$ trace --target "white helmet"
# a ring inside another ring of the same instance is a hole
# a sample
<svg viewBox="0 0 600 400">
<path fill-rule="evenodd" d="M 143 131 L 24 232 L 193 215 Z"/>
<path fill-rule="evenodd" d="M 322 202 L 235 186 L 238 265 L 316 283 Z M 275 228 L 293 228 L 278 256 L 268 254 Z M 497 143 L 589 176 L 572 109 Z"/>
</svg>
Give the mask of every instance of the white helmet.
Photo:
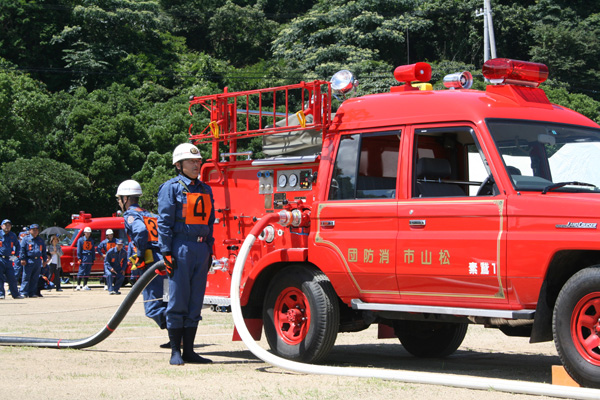
<svg viewBox="0 0 600 400">
<path fill-rule="evenodd" d="M 202 159 L 202 155 L 201 155 L 199 150 L 194 144 L 188 143 L 179 144 L 175 149 L 173 153 L 173 165 L 180 161 L 187 159 Z"/>
<path fill-rule="evenodd" d="M 142 196 L 142 189 L 140 185 L 137 181 L 133 180 L 127 180 L 122 182 L 119 186 L 117 190 L 116 196 Z"/>
<path fill-rule="evenodd" d="M 107 235 L 113 235 L 114 233 L 112 229 L 107 229 L 105 233 Z"/>
<path fill-rule="evenodd" d="M 90 227 L 88 226 L 89 227 L 85 227 L 83 231 L 85 233 L 92 233 L 92 231 Z"/>
</svg>

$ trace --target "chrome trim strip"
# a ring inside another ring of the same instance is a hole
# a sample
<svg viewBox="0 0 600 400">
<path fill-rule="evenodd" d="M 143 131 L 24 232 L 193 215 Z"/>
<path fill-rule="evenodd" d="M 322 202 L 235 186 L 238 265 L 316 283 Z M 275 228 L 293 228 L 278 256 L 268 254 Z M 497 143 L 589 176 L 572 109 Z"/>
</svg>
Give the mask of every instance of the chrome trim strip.
<svg viewBox="0 0 600 400">
<path fill-rule="evenodd" d="M 278 157 L 256 160 L 252 160 L 252 166 L 282 165 L 293 164 L 298 164 L 302 163 L 313 162 L 317 159 L 318 155 L 312 155 L 308 156 L 300 156 L 282 157 Z"/>
<path fill-rule="evenodd" d="M 473 316 L 512 319 L 533 319 L 535 314 L 535 310 L 520 310 L 516 311 L 510 310 L 496 310 L 472 308 L 452 307 L 427 306 L 417 305 L 406 305 L 375 303 L 366 303 L 358 299 L 352 299 L 351 304 L 353 309 L 362 310 L 382 311 L 405 312 L 439 314 L 463 316 Z"/>
<path fill-rule="evenodd" d="M 426 220 L 409 220 L 409 226 L 418 227 L 422 227 L 426 226 Z"/>
<path fill-rule="evenodd" d="M 212 305 L 227 306 L 231 306 L 231 302 L 230 298 L 217 296 L 205 296 L 204 299 L 204 305 Z"/>
</svg>

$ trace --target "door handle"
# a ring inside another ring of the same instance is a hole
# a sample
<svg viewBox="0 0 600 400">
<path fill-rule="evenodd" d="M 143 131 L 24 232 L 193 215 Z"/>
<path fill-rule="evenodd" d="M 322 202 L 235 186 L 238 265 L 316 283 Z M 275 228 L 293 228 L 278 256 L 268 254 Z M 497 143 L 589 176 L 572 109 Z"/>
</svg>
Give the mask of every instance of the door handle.
<svg viewBox="0 0 600 400">
<path fill-rule="evenodd" d="M 326 221 L 322 221 L 320 222 L 320 226 L 323 228 L 333 228 L 335 225 L 335 221 L 332 221 L 328 220 Z"/>
<path fill-rule="evenodd" d="M 426 220 L 409 220 L 409 226 L 412 227 L 425 227 L 426 225 Z"/>
</svg>

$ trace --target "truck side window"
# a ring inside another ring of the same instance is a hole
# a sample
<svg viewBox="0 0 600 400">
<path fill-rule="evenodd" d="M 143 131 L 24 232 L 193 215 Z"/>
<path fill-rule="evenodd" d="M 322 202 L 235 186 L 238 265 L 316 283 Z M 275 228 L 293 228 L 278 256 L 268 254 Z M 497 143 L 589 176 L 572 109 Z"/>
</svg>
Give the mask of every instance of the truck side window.
<svg viewBox="0 0 600 400">
<path fill-rule="evenodd" d="M 497 194 L 497 189 L 493 178 L 490 173 L 488 165 L 479 145 L 474 130 L 468 127 L 452 127 L 448 128 L 422 129 L 416 131 L 413 170 L 413 197 L 442 197 L 487 196 Z"/>
<path fill-rule="evenodd" d="M 329 200 L 394 198 L 396 191 L 396 182 L 400 141 L 400 131 L 346 135 L 341 138 L 330 186 Z"/>
<path fill-rule="evenodd" d="M 93 239 L 94 243 L 96 246 L 100 243 L 102 239 L 101 238 L 102 233 L 101 230 L 99 230 L 93 229 L 92 231 L 91 238 Z"/>
</svg>

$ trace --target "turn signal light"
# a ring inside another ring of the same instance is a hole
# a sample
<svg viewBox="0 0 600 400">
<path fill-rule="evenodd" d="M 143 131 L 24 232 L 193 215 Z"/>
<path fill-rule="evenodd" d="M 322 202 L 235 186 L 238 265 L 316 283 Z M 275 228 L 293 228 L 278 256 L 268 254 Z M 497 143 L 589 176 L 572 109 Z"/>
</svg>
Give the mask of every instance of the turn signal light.
<svg viewBox="0 0 600 400">
<path fill-rule="evenodd" d="M 513 84 L 534 87 L 538 87 L 540 83 L 546 81 L 548 77 L 548 67 L 544 64 L 514 60 L 503 58 L 491 59 L 485 62 L 482 70 L 484 77 L 494 84 Z"/>
</svg>

